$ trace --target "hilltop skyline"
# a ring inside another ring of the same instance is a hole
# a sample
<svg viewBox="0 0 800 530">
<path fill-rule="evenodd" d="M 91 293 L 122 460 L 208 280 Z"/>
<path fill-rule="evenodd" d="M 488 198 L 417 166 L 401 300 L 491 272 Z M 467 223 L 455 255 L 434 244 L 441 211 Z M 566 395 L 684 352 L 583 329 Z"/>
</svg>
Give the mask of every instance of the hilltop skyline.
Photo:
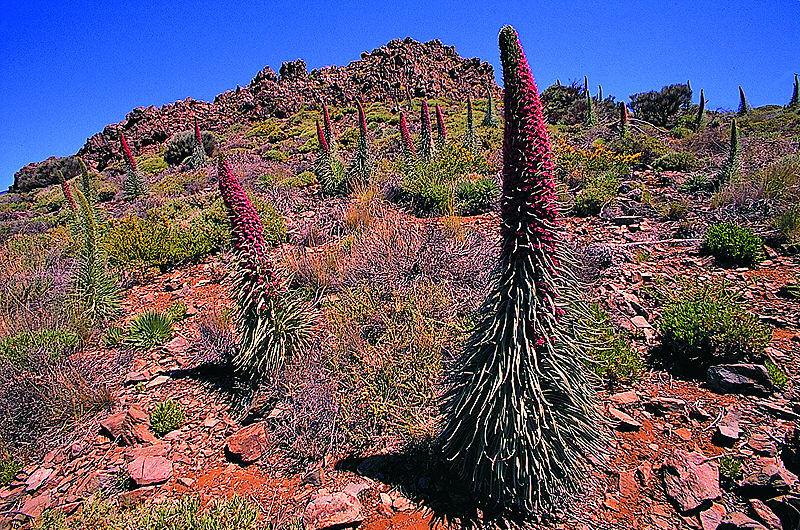
<svg viewBox="0 0 800 530">
<path fill-rule="evenodd" d="M 563 5 L 528 6 L 520 3 L 498 6 L 445 2 L 428 7 L 412 3 L 400 6 L 339 4 L 308 2 L 299 10 L 296 3 L 281 3 L 259 10 L 243 2 L 170 5 L 171 12 L 130 5 L 112 11 L 98 1 L 66 5 L 36 1 L 10 7 L 1 21 L 0 87 L 5 95 L 0 107 L 0 189 L 11 185 L 14 172 L 27 163 L 76 153 L 88 137 L 121 120 L 135 107 L 166 104 L 189 97 L 210 102 L 217 94 L 247 83 L 266 65 L 278 71 L 282 62 L 302 58 L 310 69 L 346 64 L 393 39 L 409 37 L 422 42 L 438 39 L 465 57 L 476 57 L 492 63 L 498 76 L 497 31 L 509 22 L 529 37 L 527 47 L 534 75 L 542 90 L 559 79 L 564 84 L 588 75 L 592 92 L 602 85 L 604 94 L 628 102 L 628 95 L 690 80 L 696 96 L 703 87 L 710 109 L 736 109 L 740 84 L 754 106 L 788 103 L 794 73 L 800 69 L 794 48 L 800 37 L 800 2 L 780 1 L 766 8 L 745 2 L 732 2 L 724 12 L 714 12 L 714 5 L 680 0 L 665 5 L 651 1 L 601 6 L 586 1 Z"/>
</svg>

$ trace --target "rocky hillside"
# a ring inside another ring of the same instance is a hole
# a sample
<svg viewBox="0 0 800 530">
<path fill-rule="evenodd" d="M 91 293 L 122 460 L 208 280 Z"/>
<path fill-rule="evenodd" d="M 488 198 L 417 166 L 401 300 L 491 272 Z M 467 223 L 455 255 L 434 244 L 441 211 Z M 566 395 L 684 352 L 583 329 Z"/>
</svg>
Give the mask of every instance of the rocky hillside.
<svg viewBox="0 0 800 530">
<path fill-rule="evenodd" d="M 256 75 L 249 85 L 221 93 L 210 103 L 189 98 L 159 107 L 139 107 L 130 112 L 123 121 L 106 126 L 103 131 L 93 135 L 77 153 L 92 170 L 101 171 L 120 158 L 117 146 L 120 132 L 124 132 L 135 152 L 156 152 L 166 140 L 175 133 L 189 129 L 196 118 L 202 129 L 218 133 L 225 132 L 232 124 L 258 121 L 272 117 L 285 118 L 305 106 L 317 107 L 320 102 L 341 106 L 354 105 L 356 101 L 384 103 L 388 107 L 395 107 L 409 96 L 449 99 L 485 97 L 487 86 L 497 98 L 501 92 L 494 79 L 493 66 L 476 58 L 468 59 L 460 57 L 453 46 L 445 46 L 438 39 L 423 44 L 408 38 L 402 40 L 396 39 L 370 52 L 362 53 L 361 59 L 342 67 L 330 66 L 308 72 L 304 61 L 284 62 L 277 74 L 268 65 Z M 45 161 L 28 164 L 15 173 L 11 191 L 27 191 L 56 183 L 58 178 L 52 167 L 62 167 L 66 178 L 78 175 L 78 165 L 69 157 L 58 159 L 52 157 Z"/>
</svg>

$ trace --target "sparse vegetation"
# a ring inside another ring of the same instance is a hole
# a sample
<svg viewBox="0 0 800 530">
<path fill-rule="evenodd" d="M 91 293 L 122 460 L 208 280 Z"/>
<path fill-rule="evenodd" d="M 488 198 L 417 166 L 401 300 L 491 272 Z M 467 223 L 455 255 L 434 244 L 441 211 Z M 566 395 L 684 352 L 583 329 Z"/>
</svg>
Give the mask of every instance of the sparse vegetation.
<svg viewBox="0 0 800 530">
<path fill-rule="evenodd" d="M 179 403 L 171 400 L 167 400 L 156 403 L 150 415 L 150 425 L 153 431 L 159 436 L 163 436 L 168 433 L 178 429 L 183 425 L 185 418 L 183 411 Z"/>
<path fill-rule="evenodd" d="M 743 227 L 733 223 L 723 223 L 710 226 L 707 231 L 703 246 L 706 251 L 717 259 L 721 264 L 735 266 L 755 266 L 761 261 L 763 254 L 763 241 L 748 227 Z"/>
<path fill-rule="evenodd" d="M 137 316 L 130 322 L 127 335 L 125 340 L 131 347 L 142 350 L 148 350 L 163 345 L 170 337 L 172 333 L 173 321 L 169 314 L 151 310 L 147 310 Z"/>
</svg>

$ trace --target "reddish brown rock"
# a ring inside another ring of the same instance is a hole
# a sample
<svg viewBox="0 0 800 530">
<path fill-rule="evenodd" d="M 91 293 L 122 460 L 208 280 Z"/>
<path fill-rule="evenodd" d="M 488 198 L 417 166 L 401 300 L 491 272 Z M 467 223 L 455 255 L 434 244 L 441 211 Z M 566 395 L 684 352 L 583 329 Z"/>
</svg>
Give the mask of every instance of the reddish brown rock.
<svg viewBox="0 0 800 530">
<path fill-rule="evenodd" d="M 268 442 L 267 427 L 265 422 L 260 422 L 249 425 L 227 438 L 225 445 L 226 454 L 234 460 L 247 464 L 257 461 L 266 451 Z"/>
<path fill-rule="evenodd" d="M 674 501 L 682 512 L 694 510 L 711 501 L 720 497 L 722 493 L 719 486 L 719 474 L 717 465 L 712 461 L 707 461 L 704 455 L 700 453 L 677 450 L 664 462 L 664 483 L 667 495 Z"/>
<path fill-rule="evenodd" d="M 628 391 L 622 392 L 610 396 L 610 400 L 617 405 L 622 406 L 628 406 L 639 402 L 639 396 L 633 391 Z"/>
<path fill-rule="evenodd" d="M 717 530 L 767 530 L 762 524 L 739 512 L 733 512 L 724 519 L 717 528 Z"/>
<path fill-rule="evenodd" d="M 713 503 L 710 508 L 699 513 L 698 516 L 702 530 L 717 530 L 719 525 L 725 517 L 726 511 L 724 507 L 721 504 Z"/>
<path fill-rule="evenodd" d="M 761 522 L 770 530 L 783 530 L 783 526 L 780 520 L 774 512 L 763 502 L 757 499 L 751 499 L 749 502 L 753 511 Z"/>
<path fill-rule="evenodd" d="M 35 518 L 41 515 L 42 511 L 50 506 L 51 500 L 51 493 L 47 491 L 35 497 L 30 498 L 25 502 L 20 510 L 20 512 L 32 518 Z"/>
<path fill-rule="evenodd" d="M 109 416 L 101 422 L 101 430 L 107 434 L 114 440 L 126 445 L 132 445 L 138 443 L 151 443 L 157 440 L 149 430 L 149 418 L 145 412 L 138 406 L 131 406 L 125 411 L 113 414 Z"/>
<path fill-rule="evenodd" d="M 629 415 L 612 407 L 609 408 L 609 413 L 613 419 L 613 423 L 616 429 L 622 431 L 636 431 L 642 428 L 642 424 Z"/>
<path fill-rule="evenodd" d="M 132 480 L 139 486 L 143 486 L 165 482 L 171 478 L 173 473 L 173 469 L 172 462 L 166 458 L 155 456 L 142 456 L 137 458 L 128 464 L 128 472 Z"/>
<path fill-rule="evenodd" d="M 360 523 L 362 519 L 362 506 L 356 497 L 346 492 L 341 492 L 333 494 L 318 496 L 307 505 L 303 515 L 303 520 L 306 530 L 321 530 L 333 527 L 343 527 Z"/>
</svg>

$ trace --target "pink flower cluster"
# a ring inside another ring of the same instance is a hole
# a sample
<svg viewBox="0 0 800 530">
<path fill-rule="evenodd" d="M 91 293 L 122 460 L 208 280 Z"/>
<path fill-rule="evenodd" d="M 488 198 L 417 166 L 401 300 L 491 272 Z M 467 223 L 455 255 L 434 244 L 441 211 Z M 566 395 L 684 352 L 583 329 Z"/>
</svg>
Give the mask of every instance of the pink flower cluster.
<svg viewBox="0 0 800 530">
<path fill-rule="evenodd" d="M 552 256 L 556 248 L 557 207 L 551 150 L 538 91 L 516 32 L 508 26 L 500 34 L 501 58 L 504 74 L 504 102 L 505 124 L 503 150 L 503 181 L 502 218 L 503 254 L 510 264 L 531 260 L 540 264 L 542 254 Z M 555 295 L 544 280 L 541 267 L 536 269 L 534 279 L 540 299 L 547 302 L 554 312 L 558 313 L 553 301 Z"/>
<path fill-rule="evenodd" d="M 404 151 L 408 153 L 415 153 L 415 148 L 409 132 L 406 119 L 404 113 L 400 112 L 400 117 L 399 126 L 401 134 L 402 144 Z"/>
<path fill-rule="evenodd" d="M 232 243 L 234 249 L 242 254 L 244 267 L 251 273 L 258 273 L 257 281 L 265 288 L 268 295 L 277 292 L 278 284 L 276 276 L 270 267 L 263 267 L 267 263 L 266 248 L 262 223 L 258 214 L 232 170 L 224 155 L 220 153 L 218 167 L 218 177 L 220 193 L 228 210 L 231 224 Z"/>
<path fill-rule="evenodd" d="M 125 160 L 126 165 L 132 170 L 136 170 L 137 166 L 133 156 L 130 148 L 123 133 L 120 133 L 120 140 Z"/>
<path fill-rule="evenodd" d="M 447 131 L 445 123 L 443 114 L 439 105 L 437 103 L 434 110 L 436 111 L 437 129 L 438 136 L 443 142 L 447 137 Z"/>
</svg>

